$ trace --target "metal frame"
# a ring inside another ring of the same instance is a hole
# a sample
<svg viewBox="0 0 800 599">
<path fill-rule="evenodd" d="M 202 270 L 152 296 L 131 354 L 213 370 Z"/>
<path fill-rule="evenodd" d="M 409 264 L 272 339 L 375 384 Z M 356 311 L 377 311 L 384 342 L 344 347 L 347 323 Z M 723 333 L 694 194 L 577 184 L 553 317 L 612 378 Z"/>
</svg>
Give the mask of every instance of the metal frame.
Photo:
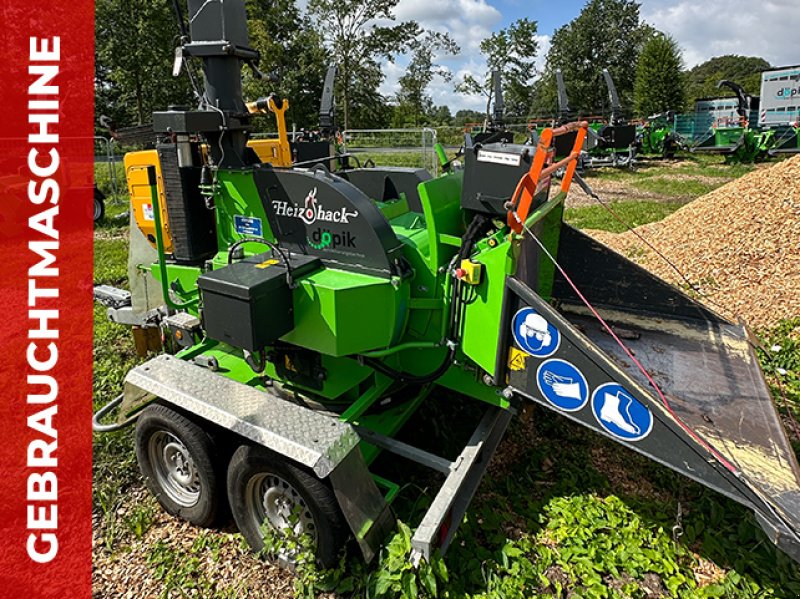
<svg viewBox="0 0 800 599">
<path fill-rule="evenodd" d="M 459 456 L 452 462 L 446 459 L 398 440 L 357 427 L 357 431 L 363 440 L 389 452 L 448 475 L 411 539 L 412 561 L 416 566 L 422 558 L 429 559 L 436 548 L 445 552 L 459 526 L 493 456 L 516 410 L 492 406 L 485 413 Z"/>
<path fill-rule="evenodd" d="M 366 560 L 371 560 L 394 525 L 394 515 L 374 481 L 358 448 L 361 440 L 447 475 L 443 484 L 412 538 L 412 558 L 416 564 L 422 558 L 429 559 L 436 548 L 446 551 L 516 410 L 491 406 L 486 412 L 458 457 L 451 461 L 411 445 L 358 426 L 354 427 L 333 417 L 286 401 L 275 395 L 235 381 L 192 363 L 167 355 L 161 355 L 132 369 L 126 376 L 123 394 L 101 409 L 95 417 L 95 430 L 116 430 L 133 422 L 141 409 L 156 398 L 272 450 L 286 458 L 310 468 L 319 478 L 329 478 L 338 502 Z M 118 424 L 102 425 L 99 420 L 118 407 Z"/>
<path fill-rule="evenodd" d="M 418 563 L 421 558 L 429 559 L 437 547 L 444 553 L 447 549 L 464 516 L 490 462 L 516 410 L 491 407 L 486 412 L 461 454 L 450 466 L 450 473 L 442 486 L 411 539 L 412 555 L 412 563 Z"/>
</svg>

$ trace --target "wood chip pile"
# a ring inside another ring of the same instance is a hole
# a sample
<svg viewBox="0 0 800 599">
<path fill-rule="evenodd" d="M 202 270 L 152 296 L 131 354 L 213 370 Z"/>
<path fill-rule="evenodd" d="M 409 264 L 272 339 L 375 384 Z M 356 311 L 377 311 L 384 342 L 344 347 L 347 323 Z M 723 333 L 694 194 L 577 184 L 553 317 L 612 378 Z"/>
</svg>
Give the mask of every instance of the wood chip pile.
<svg viewBox="0 0 800 599">
<path fill-rule="evenodd" d="M 678 267 L 707 299 L 700 298 L 712 309 L 729 318 L 741 317 L 752 327 L 771 327 L 782 319 L 800 317 L 800 155 L 768 167 L 756 170 L 693 201 L 662 221 L 638 227 L 637 231 Z M 695 295 L 669 265 L 659 258 L 631 233 L 614 234 L 598 231 L 589 232 L 599 240 L 661 277 Z"/>
</svg>

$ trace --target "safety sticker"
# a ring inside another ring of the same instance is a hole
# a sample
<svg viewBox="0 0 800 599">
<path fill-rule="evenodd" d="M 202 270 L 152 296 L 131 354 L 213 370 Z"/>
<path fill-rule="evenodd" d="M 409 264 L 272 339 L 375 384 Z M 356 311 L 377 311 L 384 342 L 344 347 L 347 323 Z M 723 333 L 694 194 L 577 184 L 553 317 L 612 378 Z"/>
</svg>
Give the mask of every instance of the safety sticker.
<svg viewBox="0 0 800 599">
<path fill-rule="evenodd" d="M 570 362 L 560 359 L 548 359 L 538 367 L 536 379 L 539 390 L 544 398 L 555 407 L 561 410 L 572 412 L 582 409 L 589 400 L 589 388 L 586 379 L 580 370 Z"/>
<path fill-rule="evenodd" d="M 514 316 L 512 323 L 512 331 L 514 339 L 518 347 L 532 356 L 543 358 L 549 357 L 556 352 L 560 344 L 561 337 L 558 330 L 532 308 L 526 307 L 519 310 Z"/>
<path fill-rule="evenodd" d="M 254 236 L 261 237 L 263 234 L 262 219 L 255 217 L 250 217 L 239 215 L 234 215 L 234 227 L 236 232 L 241 235 Z"/>
<path fill-rule="evenodd" d="M 526 361 L 529 355 L 524 352 L 517 349 L 518 348 L 511 347 L 509 351 L 509 355 L 508 364 L 509 369 L 515 371 L 520 371 L 525 369 Z"/>
<path fill-rule="evenodd" d="M 617 383 L 610 382 L 601 385 L 594 390 L 591 400 L 592 410 L 596 419 L 603 428 L 615 437 L 629 441 L 638 441 L 643 439 L 651 432 L 654 421 L 651 411 Z"/>
<path fill-rule="evenodd" d="M 147 221 L 154 221 L 154 214 L 153 205 L 148 203 L 142 203 L 142 209 L 143 219 Z"/>
</svg>

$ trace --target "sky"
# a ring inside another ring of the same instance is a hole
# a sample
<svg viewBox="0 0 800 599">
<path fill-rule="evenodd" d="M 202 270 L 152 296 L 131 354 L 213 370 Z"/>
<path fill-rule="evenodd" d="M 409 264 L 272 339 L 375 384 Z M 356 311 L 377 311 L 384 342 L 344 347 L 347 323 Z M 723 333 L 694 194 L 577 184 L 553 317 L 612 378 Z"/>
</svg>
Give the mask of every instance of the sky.
<svg viewBox="0 0 800 599">
<path fill-rule="evenodd" d="M 800 64 L 800 53 L 796 42 L 800 11 L 800 0 L 646 0 L 640 0 L 642 18 L 654 27 L 671 35 L 682 48 L 684 65 L 692 67 L 714 56 L 729 54 L 760 56 L 776 66 Z M 480 41 L 523 16 L 538 22 L 540 49 L 537 66 L 542 67 L 553 31 L 576 17 L 586 1 L 581 0 L 401 0 L 395 12 L 398 20 L 417 20 L 424 28 L 450 32 L 462 49 L 458 56 L 441 58 L 440 62 L 450 68 L 457 79 L 467 73 L 478 74 L 485 72 L 479 49 Z M 449 105 L 454 114 L 460 108 L 484 109 L 485 100 L 454 93 L 453 84 L 435 80 L 428 89 L 436 105 Z M 384 95 L 393 96 L 397 89 L 397 80 L 403 73 L 407 60 L 402 58 L 385 66 L 386 79 L 380 90 Z"/>
</svg>

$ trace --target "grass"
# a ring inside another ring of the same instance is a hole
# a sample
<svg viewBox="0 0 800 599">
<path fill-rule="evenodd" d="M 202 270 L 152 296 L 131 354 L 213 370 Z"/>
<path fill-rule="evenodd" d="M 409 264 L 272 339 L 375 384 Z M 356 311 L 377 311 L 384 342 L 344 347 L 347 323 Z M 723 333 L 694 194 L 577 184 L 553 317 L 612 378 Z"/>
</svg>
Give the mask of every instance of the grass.
<svg viewBox="0 0 800 599">
<path fill-rule="evenodd" d="M 296 574 L 296 595 L 309 598 L 327 590 L 343 597 L 447 597 L 465 599 L 558 597 L 592 598 L 663 597 L 793 598 L 800 596 L 800 569 L 766 539 L 750 511 L 650 461 L 538 407 L 528 406 L 532 418 L 515 418 L 497 462 L 483 482 L 448 553 L 415 570 L 408 563 L 411 530 L 401 523 L 375 563 L 365 567 L 354 550 L 331 572 L 304 566 Z M 134 545 L 146 542 L 160 509 L 152 498 L 130 499 L 129 491 L 142 488 L 134 457 L 132 430 L 94 436 L 94 507 L 101 520 L 101 546 L 118 560 L 126 560 Z M 218 562 L 228 544 L 242 544 L 241 536 L 210 529 L 189 543 L 159 537 L 146 546 L 145 559 L 149 576 L 161 582 L 163 596 L 240 597 L 248 594 L 234 568 Z M 109 323 L 102 307 L 94 308 L 95 341 L 94 408 L 119 393 L 125 373 L 141 360 L 135 354 L 128 328 Z M 763 334 L 764 346 L 780 348 L 759 355 L 775 395 L 782 389 L 788 400 L 781 413 L 800 417 L 800 317 Z M 97 228 L 95 251 L 95 284 L 127 285 L 127 223 L 113 218 L 126 210 L 125 204 L 109 208 L 109 218 Z M 454 438 L 453 427 L 468 421 L 473 404 L 449 396 L 427 404 L 406 428 L 419 438 L 438 438 L 441 445 Z M 399 463 L 395 467 L 411 476 L 394 505 L 400 519 L 415 524 L 431 500 L 429 476 Z M 675 202 L 618 202 L 612 207 L 634 226 L 661 219 L 682 204 Z M 580 227 L 617 231 L 619 226 L 601 206 L 568 209 L 567 220 Z M 680 500 L 684 535 L 677 544 L 672 533 Z M 646 179 L 663 176 L 668 166 L 642 172 Z M 222 575 L 201 567 L 201 560 L 210 560 Z M 699 160 L 686 168 L 717 168 Z M 614 177 L 635 177 L 637 173 L 614 173 Z"/>
<path fill-rule="evenodd" d="M 611 202 L 610 206 L 623 221 L 633 227 L 661 220 L 685 204 L 672 202 L 658 202 L 634 201 L 632 202 Z M 601 205 L 592 205 L 565 209 L 565 220 L 577 228 L 586 229 L 597 229 L 617 233 L 623 232 L 627 230 L 626 226 L 615 219 L 613 215 Z"/>
<path fill-rule="evenodd" d="M 430 163 L 435 157 L 431 148 L 428 161 L 423 158 L 421 151 L 417 152 L 400 151 L 388 153 L 362 152 L 356 152 L 355 155 L 362 166 L 369 160 L 379 165 L 421 168 L 430 168 Z"/>
<path fill-rule="evenodd" d="M 629 184 L 632 188 L 667 198 L 693 199 L 751 171 L 756 167 L 752 165 L 726 165 L 720 156 L 681 154 L 679 162 L 663 162 L 655 160 L 639 163 L 634 170 L 605 168 L 591 170 L 586 175 L 589 180 L 596 179 Z"/>
<path fill-rule="evenodd" d="M 667 176 L 651 176 L 633 182 L 633 186 L 640 190 L 664 196 L 683 198 L 690 197 L 692 198 L 701 196 L 725 184 L 729 180 L 720 180 L 713 182 L 706 182 L 693 179 L 674 179 Z"/>
</svg>

